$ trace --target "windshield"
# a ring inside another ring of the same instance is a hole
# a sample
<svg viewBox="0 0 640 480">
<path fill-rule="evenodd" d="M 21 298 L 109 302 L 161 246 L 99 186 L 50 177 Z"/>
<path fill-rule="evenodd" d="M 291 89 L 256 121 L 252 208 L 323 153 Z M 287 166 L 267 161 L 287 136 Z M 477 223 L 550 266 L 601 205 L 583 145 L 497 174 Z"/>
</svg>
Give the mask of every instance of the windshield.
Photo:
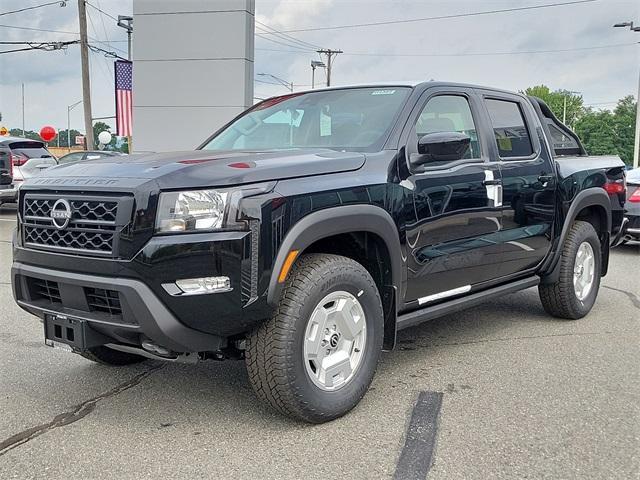
<svg viewBox="0 0 640 480">
<path fill-rule="evenodd" d="M 279 149 L 306 148 L 326 148 L 342 150 L 365 149 L 380 144 L 385 138 L 392 126 L 395 117 L 410 92 L 410 88 L 402 87 L 385 87 L 383 88 L 363 88 L 322 91 L 288 95 L 267 100 L 257 105 L 218 134 L 202 148 L 209 150 Z"/>
</svg>

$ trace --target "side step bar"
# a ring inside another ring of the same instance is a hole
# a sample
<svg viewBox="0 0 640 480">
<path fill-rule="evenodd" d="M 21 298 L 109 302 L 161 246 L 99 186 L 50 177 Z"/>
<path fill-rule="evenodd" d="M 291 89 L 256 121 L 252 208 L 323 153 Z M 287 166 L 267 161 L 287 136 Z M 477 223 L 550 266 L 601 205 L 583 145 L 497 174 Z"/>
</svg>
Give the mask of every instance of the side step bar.
<svg viewBox="0 0 640 480">
<path fill-rule="evenodd" d="M 488 300 L 536 286 L 541 282 L 539 276 L 534 276 L 506 284 L 495 287 L 451 300 L 404 314 L 399 315 L 397 319 L 397 330 L 400 330 L 411 327 L 432 319 L 465 309 L 484 303 Z"/>
</svg>

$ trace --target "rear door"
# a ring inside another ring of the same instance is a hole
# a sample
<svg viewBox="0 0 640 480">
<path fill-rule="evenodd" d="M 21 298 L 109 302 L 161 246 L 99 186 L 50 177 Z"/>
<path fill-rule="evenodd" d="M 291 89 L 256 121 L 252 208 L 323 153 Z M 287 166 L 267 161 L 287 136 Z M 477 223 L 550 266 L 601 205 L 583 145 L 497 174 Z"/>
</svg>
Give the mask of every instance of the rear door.
<svg viewBox="0 0 640 480">
<path fill-rule="evenodd" d="M 14 171 L 23 179 L 27 179 L 39 173 L 44 170 L 57 164 L 56 160 L 46 148 L 42 142 L 32 141 L 24 140 L 26 141 L 13 142 L 8 145 L 11 150 L 14 166 Z"/>
<path fill-rule="evenodd" d="M 501 235 L 502 253 L 502 262 L 500 266 L 500 276 L 506 276 L 523 273 L 536 267 L 544 258 L 551 247 L 553 232 L 557 183 L 556 178 L 555 163 L 549 151 L 543 132 L 532 107 L 523 97 L 513 94 L 480 91 L 485 109 L 494 137 L 490 145 L 491 159 L 500 169 L 503 187 L 503 210 L 502 214 L 503 230 Z"/>
</svg>

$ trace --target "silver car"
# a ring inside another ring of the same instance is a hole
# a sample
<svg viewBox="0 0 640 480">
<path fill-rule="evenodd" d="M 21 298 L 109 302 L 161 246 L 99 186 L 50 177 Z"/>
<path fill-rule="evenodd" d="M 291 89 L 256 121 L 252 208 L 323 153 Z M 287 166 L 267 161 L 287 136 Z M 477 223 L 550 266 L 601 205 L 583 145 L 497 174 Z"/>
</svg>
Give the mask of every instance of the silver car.
<svg viewBox="0 0 640 480">
<path fill-rule="evenodd" d="M 627 239 L 640 240 L 640 168 L 635 169 L 627 172 L 627 200 L 625 206 L 626 211 L 625 215 L 629 220 L 627 228 Z"/>
<path fill-rule="evenodd" d="M 36 175 L 48 168 L 57 165 L 57 161 L 46 148 L 44 142 L 18 137 L 0 137 L 0 206 L 4 203 L 12 203 L 16 200 L 18 190 L 23 181 Z"/>
</svg>

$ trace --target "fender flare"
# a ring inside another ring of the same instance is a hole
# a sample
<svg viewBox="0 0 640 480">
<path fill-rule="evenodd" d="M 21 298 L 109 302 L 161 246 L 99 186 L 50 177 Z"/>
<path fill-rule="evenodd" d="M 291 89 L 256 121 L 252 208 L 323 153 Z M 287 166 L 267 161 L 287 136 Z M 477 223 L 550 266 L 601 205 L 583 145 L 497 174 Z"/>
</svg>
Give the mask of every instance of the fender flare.
<svg viewBox="0 0 640 480">
<path fill-rule="evenodd" d="M 612 226 L 611 203 L 608 195 L 605 190 L 599 187 L 590 187 L 578 193 L 572 202 L 565 216 L 564 221 L 557 245 L 556 250 L 551 253 L 550 259 L 543 271 L 548 273 L 543 273 L 542 279 L 543 283 L 552 283 L 558 280 L 559 272 L 560 258 L 562 250 L 562 247 L 572 225 L 581 210 L 594 206 L 603 207 L 606 213 L 606 225 L 605 225 L 607 236 L 610 236 Z M 609 244 L 602 245 L 603 251 L 603 262 L 602 271 L 606 273 L 606 267 L 605 262 L 608 262 L 608 256 Z"/>
<path fill-rule="evenodd" d="M 272 270 L 267 295 L 267 303 L 275 308 L 279 300 L 283 285 L 278 283 L 278 277 L 287 256 L 291 250 L 298 250 L 302 252 L 308 247 L 318 240 L 335 235 L 359 231 L 369 232 L 379 235 L 386 244 L 391 260 L 392 283 L 396 288 L 396 298 L 402 281 L 402 252 L 399 239 L 398 230 L 389 213 L 379 207 L 371 205 L 350 205 L 324 209 L 307 215 L 301 219 L 289 229 L 277 253 Z M 395 304 L 398 305 L 397 298 Z"/>
</svg>

